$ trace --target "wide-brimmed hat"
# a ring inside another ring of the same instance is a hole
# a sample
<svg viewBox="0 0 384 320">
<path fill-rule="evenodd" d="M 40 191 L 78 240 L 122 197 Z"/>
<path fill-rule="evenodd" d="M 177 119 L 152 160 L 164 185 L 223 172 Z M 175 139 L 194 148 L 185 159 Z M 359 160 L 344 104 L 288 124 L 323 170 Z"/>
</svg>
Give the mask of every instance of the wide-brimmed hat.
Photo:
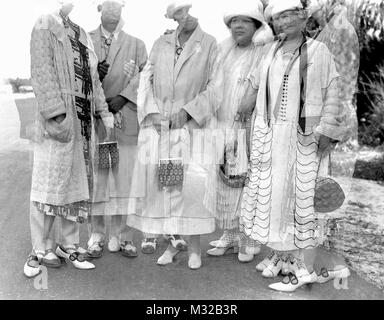
<svg viewBox="0 0 384 320">
<path fill-rule="evenodd" d="M 187 1 L 180 0 L 178 1 L 174 1 L 167 6 L 165 17 L 169 19 L 173 19 L 174 17 L 175 12 L 182 8 L 191 8 L 192 6 L 191 2 Z"/>
<path fill-rule="evenodd" d="M 303 9 L 302 1 L 298 0 L 283 0 L 285 1 L 279 0 L 272 0 L 266 8 L 264 13 L 265 19 L 269 23 L 272 19 L 272 17 L 285 11 L 297 9 Z"/>
<path fill-rule="evenodd" d="M 242 5 L 236 4 L 233 9 L 227 12 L 224 16 L 224 22 L 229 28 L 230 26 L 231 21 L 234 17 L 241 16 L 245 16 L 253 19 L 258 21 L 262 23 L 265 21 L 263 13 L 263 5 L 260 0 L 256 0 L 250 8 L 249 4 L 245 5 Z"/>
</svg>

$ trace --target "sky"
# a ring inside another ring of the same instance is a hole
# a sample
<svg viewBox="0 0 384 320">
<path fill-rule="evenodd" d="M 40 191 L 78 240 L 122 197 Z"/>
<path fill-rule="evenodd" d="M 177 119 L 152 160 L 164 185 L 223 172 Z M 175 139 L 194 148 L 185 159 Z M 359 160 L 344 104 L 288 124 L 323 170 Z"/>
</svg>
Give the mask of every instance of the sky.
<svg viewBox="0 0 384 320">
<path fill-rule="evenodd" d="M 2 31 L 0 57 L 0 80 L 11 77 L 30 78 L 30 56 L 29 51 L 31 31 L 36 20 L 43 13 L 54 12 L 59 6 L 57 0 L 6 0 L 1 2 L 2 7 L 0 11 L 0 30 Z M 164 15 L 170 0 L 127 0 L 123 12 L 123 17 L 126 23 L 124 30 L 130 34 L 139 38 L 145 42 L 149 52 L 155 40 L 168 28 L 173 29 L 177 26 L 175 21 L 166 19 Z M 223 22 L 223 16 L 232 1 L 226 0 L 191 0 L 193 6 L 189 12 L 199 19 L 202 29 L 216 37 L 219 42 L 224 39 L 230 34 Z M 80 25 L 88 32 L 98 27 L 100 20 L 100 15 L 97 11 L 97 0 L 77 0 L 75 8 L 70 16 L 72 20 Z M 252 5 L 252 0 L 236 0 L 243 2 L 248 2 Z"/>
</svg>

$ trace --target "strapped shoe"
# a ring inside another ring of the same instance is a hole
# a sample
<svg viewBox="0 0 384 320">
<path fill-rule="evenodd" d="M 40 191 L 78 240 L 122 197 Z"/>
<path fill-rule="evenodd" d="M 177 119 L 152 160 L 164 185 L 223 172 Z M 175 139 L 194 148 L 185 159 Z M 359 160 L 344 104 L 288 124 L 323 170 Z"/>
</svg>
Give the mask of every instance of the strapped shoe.
<svg viewBox="0 0 384 320">
<path fill-rule="evenodd" d="M 46 254 L 44 256 L 41 261 L 41 265 L 43 265 L 49 268 L 60 268 L 62 265 L 62 263 L 59 257 L 54 253 L 52 249 L 48 249 L 50 250 L 46 250 Z"/>
<path fill-rule="evenodd" d="M 282 281 L 283 282 L 276 283 L 269 285 L 269 288 L 276 291 L 285 292 L 293 292 L 298 288 L 302 286 L 310 283 L 314 283 L 317 281 L 317 277 L 316 272 L 312 272 L 309 278 L 305 280 L 303 278 L 299 278 L 295 275 L 294 274 L 290 274 L 284 277 Z"/>
<path fill-rule="evenodd" d="M 284 277 L 285 276 L 289 275 L 292 271 L 290 267 L 290 257 L 289 255 L 287 256 L 281 257 L 282 263 L 282 268 L 281 273 Z"/>
<path fill-rule="evenodd" d="M 311 280 L 311 276 L 303 260 L 299 258 L 296 258 L 292 256 L 290 260 L 289 268 L 292 273 L 295 274 L 298 279 L 305 282 L 309 282 Z"/>
<path fill-rule="evenodd" d="M 89 257 L 94 259 L 99 258 L 101 257 L 103 253 L 104 243 L 102 242 L 95 242 L 89 246 L 87 250 L 87 254 Z"/>
<path fill-rule="evenodd" d="M 266 267 L 277 257 L 278 257 L 277 253 L 275 251 L 271 251 L 266 258 L 259 263 L 256 267 L 256 270 L 260 272 L 263 272 Z"/>
<path fill-rule="evenodd" d="M 120 246 L 120 248 L 122 255 L 126 257 L 133 258 L 138 256 L 137 249 L 132 241 L 124 241 Z"/>
<path fill-rule="evenodd" d="M 87 261 L 87 259 L 86 255 L 82 254 L 81 254 L 73 249 L 67 249 L 67 250 L 60 246 L 58 246 L 56 250 L 56 255 L 65 259 L 71 261 L 75 268 L 82 270 L 88 270 L 95 269 L 95 265 Z M 72 252 L 68 252 L 68 250 L 74 251 Z"/>
<path fill-rule="evenodd" d="M 24 266 L 24 275 L 29 278 L 32 278 L 40 274 L 41 270 L 39 260 L 37 256 L 32 254 L 30 255 L 29 255 L 26 262 Z"/>
<path fill-rule="evenodd" d="M 186 251 L 188 248 L 188 246 L 185 240 L 179 235 L 167 235 L 167 237 L 170 242 L 174 248 L 180 251 Z"/>
<path fill-rule="evenodd" d="M 282 268 L 282 261 L 278 255 L 276 254 L 273 259 L 263 271 L 262 274 L 263 277 L 270 278 L 276 277 L 278 275 Z"/>
<path fill-rule="evenodd" d="M 344 279 L 348 278 L 351 274 L 349 269 L 346 267 L 343 268 L 338 270 L 327 270 L 326 268 L 322 268 L 320 274 L 317 279 L 317 283 L 323 284 L 331 280 L 333 280 L 337 278 L 340 279 Z"/>
<path fill-rule="evenodd" d="M 141 249 L 142 253 L 147 254 L 152 254 L 156 251 L 157 245 L 157 239 L 153 238 L 146 238 L 142 241 L 141 245 Z"/>
</svg>

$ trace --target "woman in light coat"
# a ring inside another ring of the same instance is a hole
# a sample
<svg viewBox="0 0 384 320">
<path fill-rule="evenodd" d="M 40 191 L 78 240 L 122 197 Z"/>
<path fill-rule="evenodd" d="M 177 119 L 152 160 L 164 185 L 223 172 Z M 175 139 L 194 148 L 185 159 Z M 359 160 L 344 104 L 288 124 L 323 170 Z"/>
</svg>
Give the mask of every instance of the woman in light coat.
<svg viewBox="0 0 384 320">
<path fill-rule="evenodd" d="M 41 16 L 33 28 L 31 42 L 31 69 L 32 83 L 38 104 L 36 120 L 37 126 L 35 137 L 34 161 L 32 178 L 30 223 L 33 250 L 24 267 L 25 276 L 32 277 L 40 273 L 40 264 L 53 267 L 60 267 L 60 261 L 58 256 L 70 260 L 77 269 L 93 269 L 94 265 L 86 261 L 84 256 L 76 251 L 79 229 L 77 223 L 86 222 L 90 208 L 89 201 L 93 186 L 94 170 L 94 157 L 97 151 L 94 130 L 95 116 L 101 117 L 109 133 L 113 125 L 113 116 L 109 112 L 97 73 L 97 58 L 93 50 L 92 42 L 85 31 L 71 21 L 68 17 L 73 8 L 73 2 L 64 1 L 57 13 Z M 48 239 L 55 217 L 61 217 L 62 245 L 55 249 Z"/>
<path fill-rule="evenodd" d="M 220 55 L 224 78 L 224 96 L 220 107 L 217 113 L 217 128 L 221 136 L 226 137 L 216 147 L 215 153 L 219 156 L 212 170 L 205 200 L 206 204 L 215 215 L 218 227 L 225 230 L 221 239 L 210 244 L 214 247 L 206 252 L 212 256 L 221 256 L 231 249 L 236 251 L 239 246 L 238 260 L 242 262 L 250 262 L 260 250 L 259 246 L 248 239 L 239 230 L 239 204 L 243 187 L 243 182 L 238 185 L 232 183 L 236 178 L 229 177 L 243 174 L 245 179 L 248 167 L 248 153 L 246 140 L 249 139 L 249 132 L 252 113 L 255 106 L 256 95 L 247 96 L 247 77 L 260 59 L 263 45 L 273 40 L 272 29 L 264 22 L 263 7 L 261 2 L 257 1 L 251 6 L 241 6 L 237 3 L 235 8 L 224 16 L 224 22 L 231 32 L 231 37 L 222 42 L 219 46 Z M 229 170 L 227 163 L 223 163 L 223 156 L 225 152 L 226 159 L 233 158 L 237 164 L 233 172 L 224 172 Z"/>
<path fill-rule="evenodd" d="M 203 206 L 202 200 L 205 189 L 204 183 L 206 175 L 202 162 L 194 157 L 196 154 L 192 148 L 195 132 L 202 128 L 220 102 L 220 77 L 215 77 L 217 54 L 217 47 L 215 39 L 203 31 L 195 18 L 189 15 L 190 4 L 184 2 L 168 6 L 166 16 L 178 22 L 179 26 L 175 32 L 163 36 L 155 42 L 147 65 L 142 74 L 138 98 L 138 117 L 141 129 L 139 136 L 139 153 L 134 182 L 132 198 L 137 197 L 128 219 L 128 225 L 150 234 L 190 235 L 188 266 L 192 269 L 201 268 L 200 235 L 212 233 L 215 229 L 215 220 L 211 213 Z M 184 181 L 176 186 L 164 186 L 159 183 L 159 159 L 169 159 L 180 158 L 184 165 Z M 158 264 L 163 265 L 171 263 L 174 257 L 179 251 L 170 244 L 165 252 L 158 260 Z"/>
</svg>

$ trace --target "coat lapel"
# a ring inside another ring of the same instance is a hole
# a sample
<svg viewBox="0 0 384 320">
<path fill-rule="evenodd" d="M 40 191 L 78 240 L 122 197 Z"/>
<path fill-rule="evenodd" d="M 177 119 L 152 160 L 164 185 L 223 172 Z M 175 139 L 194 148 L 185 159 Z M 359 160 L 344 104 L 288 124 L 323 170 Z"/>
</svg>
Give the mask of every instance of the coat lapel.
<svg viewBox="0 0 384 320">
<path fill-rule="evenodd" d="M 198 53 L 200 47 L 200 51 L 201 49 L 201 42 L 203 37 L 203 33 L 200 27 L 201 26 L 198 26 L 187 42 L 185 47 L 176 63 L 174 70 L 174 79 L 176 80 L 183 66 L 194 54 Z"/>
<path fill-rule="evenodd" d="M 119 51 L 120 50 L 124 40 L 124 33 L 120 31 L 117 41 L 113 41 L 111 46 L 107 60 L 107 62 L 109 65 L 113 65 L 115 59 Z"/>
<path fill-rule="evenodd" d="M 173 33 L 168 35 L 163 36 L 167 45 L 165 49 L 164 56 L 167 57 L 172 57 L 171 59 L 167 58 L 166 60 L 165 58 L 165 67 L 167 71 L 168 71 L 170 75 L 174 74 L 175 63 L 174 65 L 175 47 L 176 45 L 175 34 Z"/>
<path fill-rule="evenodd" d="M 100 27 L 90 33 L 90 35 L 92 39 L 94 45 L 94 49 L 97 56 L 100 61 L 102 60 L 102 49 L 101 34 Z"/>
</svg>

